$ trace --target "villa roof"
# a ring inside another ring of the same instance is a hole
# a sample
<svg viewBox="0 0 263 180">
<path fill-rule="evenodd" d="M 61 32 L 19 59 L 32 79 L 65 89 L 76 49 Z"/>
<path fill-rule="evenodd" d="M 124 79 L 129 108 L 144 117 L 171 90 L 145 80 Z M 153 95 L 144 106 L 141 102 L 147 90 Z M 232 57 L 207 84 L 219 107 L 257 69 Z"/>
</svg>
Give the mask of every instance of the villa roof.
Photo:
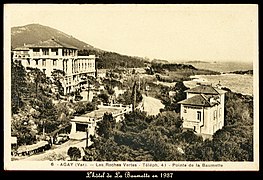
<svg viewBox="0 0 263 180">
<path fill-rule="evenodd" d="M 184 92 L 193 93 L 199 94 L 203 93 L 201 94 L 206 94 L 217 95 L 226 93 L 226 91 L 220 89 L 215 87 L 213 87 L 209 85 L 199 85 L 201 86 L 197 86 L 193 88 L 187 90 Z"/>
<path fill-rule="evenodd" d="M 23 48 L 62 48 L 77 49 L 76 47 L 70 45 L 59 41 L 54 39 L 48 39 L 50 40 L 43 41 L 37 42 L 39 43 L 31 44 L 27 44 L 22 47 L 16 48 L 15 50 Z"/>
<path fill-rule="evenodd" d="M 199 95 L 196 95 L 190 98 L 183 100 L 177 103 L 180 103 L 178 104 L 192 105 L 197 106 L 210 107 L 215 106 L 213 105 L 220 103 L 217 101 L 210 101 L 211 98 L 217 99 L 219 97 L 217 96 L 201 94 L 197 94 Z"/>
</svg>

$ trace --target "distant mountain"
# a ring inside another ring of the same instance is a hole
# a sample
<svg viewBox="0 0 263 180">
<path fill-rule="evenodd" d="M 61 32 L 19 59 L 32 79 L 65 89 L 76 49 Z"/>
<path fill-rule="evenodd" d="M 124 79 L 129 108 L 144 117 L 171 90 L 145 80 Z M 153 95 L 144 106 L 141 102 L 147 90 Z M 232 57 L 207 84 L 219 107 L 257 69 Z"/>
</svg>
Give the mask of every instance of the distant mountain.
<svg viewBox="0 0 263 180">
<path fill-rule="evenodd" d="M 140 67 L 144 67 L 146 61 L 144 58 L 124 55 L 119 54 L 115 52 L 110 52 L 102 50 L 77 39 L 72 36 L 58 30 L 50 27 L 37 24 L 30 24 L 25 26 L 13 27 L 11 29 L 11 44 L 12 48 L 23 46 L 25 44 L 34 44 L 39 42 L 48 40 L 54 38 L 61 42 L 79 48 L 79 55 L 86 55 L 93 54 L 99 57 L 97 61 L 98 65 L 97 68 L 110 68 L 125 67 L 129 68 Z"/>
<path fill-rule="evenodd" d="M 39 24 L 30 24 L 25 26 L 13 27 L 11 29 L 11 40 L 12 48 L 16 48 L 17 47 L 22 46 L 25 44 L 32 44 L 37 43 L 41 41 L 45 41 L 50 39 L 55 38 L 61 42 L 71 45 L 80 49 L 90 49 L 94 50 L 101 51 L 101 50 L 90 45 L 84 42 L 77 39 L 72 36 L 60 31 L 50 27 L 41 25 Z"/>
</svg>

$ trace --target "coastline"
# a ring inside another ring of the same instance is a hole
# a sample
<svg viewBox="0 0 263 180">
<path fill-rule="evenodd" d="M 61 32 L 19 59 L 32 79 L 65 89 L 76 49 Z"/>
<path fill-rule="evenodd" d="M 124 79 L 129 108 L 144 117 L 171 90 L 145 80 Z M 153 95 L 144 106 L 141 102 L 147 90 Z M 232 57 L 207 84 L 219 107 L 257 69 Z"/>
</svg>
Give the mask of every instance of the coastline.
<svg viewBox="0 0 263 180">
<path fill-rule="evenodd" d="M 191 88 L 195 86 L 200 83 L 203 84 L 211 85 L 215 86 L 218 84 L 219 84 L 223 87 L 230 89 L 232 92 L 239 93 L 243 95 L 246 95 L 253 96 L 253 75 L 241 74 L 226 73 L 222 73 L 219 75 L 196 75 L 190 76 L 191 80 L 189 81 L 184 81 L 185 86 Z"/>
</svg>

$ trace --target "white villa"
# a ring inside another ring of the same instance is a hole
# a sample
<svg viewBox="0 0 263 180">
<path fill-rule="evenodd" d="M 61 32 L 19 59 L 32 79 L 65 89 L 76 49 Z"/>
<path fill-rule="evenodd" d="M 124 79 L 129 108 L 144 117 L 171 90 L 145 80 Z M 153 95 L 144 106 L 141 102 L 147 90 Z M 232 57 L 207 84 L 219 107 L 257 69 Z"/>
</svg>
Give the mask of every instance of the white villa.
<svg viewBox="0 0 263 180">
<path fill-rule="evenodd" d="M 86 136 L 87 131 L 89 135 L 95 135 L 95 129 L 97 125 L 97 122 L 102 120 L 105 113 L 111 113 L 116 122 L 120 122 L 124 119 L 124 115 L 132 111 L 132 105 L 112 104 L 100 104 L 102 105 L 98 105 L 98 109 L 83 115 L 71 119 L 71 124 L 70 139 L 80 140 L 82 139 L 86 139 L 87 135 Z"/>
<path fill-rule="evenodd" d="M 13 59 L 21 61 L 22 65 L 26 68 L 29 67 L 33 68 L 37 68 L 41 70 L 50 78 L 52 71 L 57 70 L 61 70 L 65 72 L 65 75 L 62 84 L 64 88 L 64 94 L 72 92 L 82 87 L 87 81 L 87 76 L 91 76 L 95 77 L 95 71 L 96 73 L 95 64 L 95 59 L 96 59 L 95 55 L 83 56 L 78 56 L 78 52 L 77 48 L 54 39 L 49 39 L 51 40 L 44 41 L 34 44 L 28 44 L 18 48 L 13 49 Z"/>
<path fill-rule="evenodd" d="M 213 87 L 209 85 L 201 85 L 185 91 L 187 94 L 187 98 L 179 102 L 181 106 L 181 110 L 180 115 L 183 120 L 183 129 L 191 129 L 198 134 L 200 134 L 204 137 L 211 137 L 217 130 L 221 129 L 224 125 L 224 99 L 226 91 L 223 90 L 216 87 Z"/>
</svg>

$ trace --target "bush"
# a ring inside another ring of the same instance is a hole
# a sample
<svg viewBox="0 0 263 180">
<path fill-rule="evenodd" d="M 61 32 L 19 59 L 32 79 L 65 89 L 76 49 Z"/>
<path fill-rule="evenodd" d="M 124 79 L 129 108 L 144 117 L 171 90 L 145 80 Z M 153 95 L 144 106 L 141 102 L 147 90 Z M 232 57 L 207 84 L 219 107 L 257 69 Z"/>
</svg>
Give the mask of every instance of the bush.
<svg viewBox="0 0 263 180">
<path fill-rule="evenodd" d="M 68 150 L 67 155 L 70 156 L 70 160 L 72 161 L 76 161 L 81 158 L 81 152 L 79 148 L 75 147 L 70 147 Z"/>
<path fill-rule="evenodd" d="M 65 161 L 67 158 L 67 156 L 63 154 L 59 154 L 58 152 L 58 154 L 54 152 L 46 156 L 46 160 L 53 161 Z"/>
</svg>

